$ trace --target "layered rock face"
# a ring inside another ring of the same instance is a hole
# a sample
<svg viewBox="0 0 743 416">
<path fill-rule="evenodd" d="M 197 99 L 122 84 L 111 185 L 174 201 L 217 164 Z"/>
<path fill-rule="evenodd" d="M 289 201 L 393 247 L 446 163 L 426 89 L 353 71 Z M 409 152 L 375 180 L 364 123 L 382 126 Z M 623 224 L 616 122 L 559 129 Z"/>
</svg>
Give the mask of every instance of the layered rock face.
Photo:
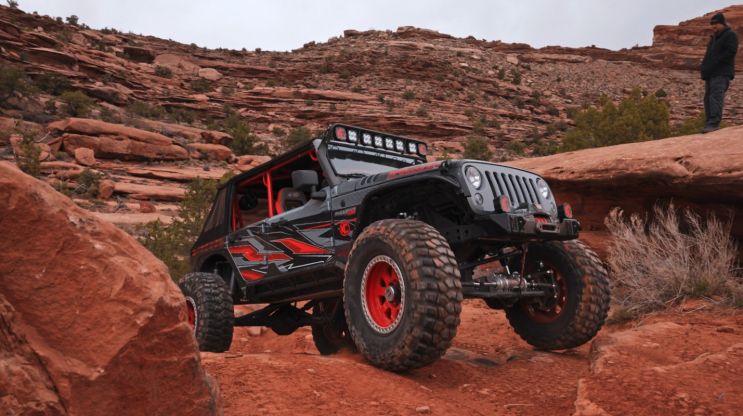
<svg viewBox="0 0 743 416">
<path fill-rule="evenodd" d="M 697 135 L 565 153 L 542 158 L 524 159 L 507 164 L 532 171 L 544 177 L 554 192 L 558 203 L 571 203 L 575 217 L 582 223 L 581 239 L 586 241 L 602 255 L 608 240 L 603 218 L 615 207 L 621 207 L 626 214 L 651 212 L 654 204 L 673 202 L 678 208 L 688 207 L 704 217 L 712 211 L 720 218 L 733 221 L 731 234 L 734 238 L 743 239 L 743 186 L 743 127 L 733 127 L 705 135 Z"/>
<path fill-rule="evenodd" d="M 131 237 L 111 224 L 97 219 L 49 186 L 22 173 L 7 162 L 0 162 L 0 227 L 3 231 L 0 248 L 3 267 L 0 274 L 0 406 L 10 414 L 83 415 L 220 415 L 222 406 L 217 382 L 203 370 L 196 344 L 186 320 L 184 298 L 169 276 L 165 266 Z"/>
</svg>

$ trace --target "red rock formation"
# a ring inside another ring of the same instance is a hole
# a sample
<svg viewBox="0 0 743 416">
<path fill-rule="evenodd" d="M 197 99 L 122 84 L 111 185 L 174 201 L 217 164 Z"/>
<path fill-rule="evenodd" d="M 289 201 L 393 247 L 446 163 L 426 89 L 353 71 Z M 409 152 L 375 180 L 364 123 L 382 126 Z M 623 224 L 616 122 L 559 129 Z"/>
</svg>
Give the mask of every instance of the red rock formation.
<svg viewBox="0 0 743 416">
<path fill-rule="evenodd" d="M 111 224 L 99 220 L 47 185 L 22 173 L 7 162 L 0 162 L 0 227 L 3 231 L 0 247 L 3 266 L 0 277 L 0 353 L 4 357 L 0 380 L 0 395 L 4 411 L 12 414 L 85 415 L 222 415 L 220 395 L 216 381 L 203 371 L 196 344 L 186 320 L 184 299 L 163 264 L 131 237 Z"/>
</svg>

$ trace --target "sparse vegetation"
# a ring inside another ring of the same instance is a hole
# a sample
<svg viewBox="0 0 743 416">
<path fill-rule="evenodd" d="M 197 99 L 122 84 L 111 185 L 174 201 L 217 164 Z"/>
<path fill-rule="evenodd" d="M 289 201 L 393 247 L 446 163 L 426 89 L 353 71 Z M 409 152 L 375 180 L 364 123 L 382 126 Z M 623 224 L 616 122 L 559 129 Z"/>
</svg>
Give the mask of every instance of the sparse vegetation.
<svg viewBox="0 0 743 416">
<path fill-rule="evenodd" d="M 706 123 L 706 114 L 704 110 L 702 110 L 697 117 L 690 119 L 685 120 L 683 124 L 679 125 L 673 127 L 672 132 L 672 136 L 675 137 L 687 135 L 696 134 L 705 127 Z"/>
<path fill-rule="evenodd" d="M 255 154 L 255 146 L 259 141 L 259 137 L 251 133 L 251 128 L 249 124 L 245 122 L 239 122 L 230 132 L 230 133 L 234 140 L 233 141 L 231 147 L 235 155 L 239 156 L 251 154 Z"/>
<path fill-rule="evenodd" d="M 65 75 L 53 72 L 45 72 L 38 75 L 33 84 L 42 91 L 50 95 L 59 96 L 68 91 L 72 88 L 71 82 L 69 80 Z"/>
<path fill-rule="evenodd" d="M 341 72 L 341 78 L 346 79 L 350 78 L 351 76 L 350 72 L 347 70 L 345 70 Z"/>
<path fill-rule="evenodd" d="M 623 100 L 618 107 L 612 101 L 607 101 L 601 110 L 591 107 L 579 112 L 575 117 L 577 127 L 566 134 L 559 151 L 564 152 L 590 148 L 661 139 L 669 137 L 671 132 L 669 125 L 670 113 L 667 105 L 653 96 L 643 99 L 639 88 L 635 88 L 628 99 Z"/>
<path fill-rule="evenodd" d="M 415 98 L 416 94 L 414 91 L 406 89 L 403 93 L 402 96 L 403 99 L 408 100 L 412 100 Z"/>
<path fill-rule="evenodd" d="M 538 156 L 547 156 L 556 154 L 558 150 L 558 144 L 551 139 L 545 143 L 545 142 L 541 140 L 537 140 L 534 145 L 533 155 Z"/>
<path fill-rule="evenodd" d="M 426 108 L 423 106 L 421 106 L 415 111 L 415 115 L 419 117 L 428 117 L 428 113 Z"/>
<path fill-rule="evenodd" d="M 329 71 L 327 64 L 323 64 L 318 68 L 318 72 L 321 74 L 327 74 Z"/>
<path fill-rule="evenodd" d="M 79 24 L 79 20 L 78 16 L 74 15 L 72 15 L 66 18 L 66 20 L 67 24 L 75 26 L 78 26 Z"/>
<path fill-rule="evenodd" d="M 474 115 L 474 111 L 471 109 L 465 109 L 464 112 L 465 116 L 470 117 L 470 118 Z"/>
<path fill-rule="evenodd" d="M 662 87 L 655 92 L 655 96 L 658 98 L 663 98 L 667 97 L 668 94 L 667 93 Z"/>
<path fill-rule="evenodd" d="M 475 121 L 473 124 L 473 129 L 474 133 L 480 135 L 484 135 L 486 132 L 485 123 L 481 121 Z"/>
<path fill-rule="evenodd" d="M 511 83 L 515 85 L 520 85 L 521 83 L 521 79 L 522 75 L 521 74 L 518 70 L 512 68 L 510 72 L 512 77 Z"/>
<path fill-rule="evenodd" d="M 211 90 L 211 86 L 209 82 L 205 78 L 201 77 L 200 79 L 190 82 L 190 88 L 194 91 L 203 93 L 210 92 Z"/>
<path fill-rule="evenodd" d="M 93 199 L 97 197 L 100 181 L 102 177 L 100 173 L 93 171 L 89 168 L 86 167 L 80 174 L 77 179 L 78 187 L 75 191 L 76 195 L 79 191 L 82 196 L 88 199 Z"/>
<path fill-rule="evenodd" d="M 527 145 L 520 141 L 514 140 L 513 140 L 506 146 L 506 150 L 511 153 L 515 155 L 523 155 Z"/>
<path fill-rule="evenodd" d="M 503 68 L 502 68 L 498 71 L 497 76 L 497 78 L 500 80 L 504 80 L 506 75 L 505 69 Z"/>
<path fill-rule="evenodd" d="M 276 85 L 276 81 L 272 79 L 270 79 L 265 82 L 266 87 L 275 87 Z"/>
<path fill-rule="evenodd" d="M 127 107 L 127 113 L 141 117 L 152 119 L 161 119 L 166 113 L 165 108 L 156 105 L 152 106 L 145 102 L 137 100 L 135 100 Z"/>
<path fill-rule="evenodd" d="M 286 137 L 286 133 L 287 134 L 285 130 L 279 127 L 274 127 L 272 130 L 272 134 L 277 137 L 282 138 Z"/>
<path fill-rule="evenodd" d="M 159 65 L 155 67 L 155 75 L 162 78 L 171 79 L 173 76 L 172 70 L 170 68 L 163 66 Z"/>
<path fill-rule="evenodd" d="M 2 65 L 0 68 L 0 105 L 4 105 L 11 98 L 18 95 L 23 96 L 31 95 L 34 93 L 33 89 L 29 85 L 25 72 L 10 65 Z"/>
<path fill-rule="evenodd" d="M 19 145 L 20 154 L 16 154 L 16 163 L 19 169 L 30 176 L 37 177 L 40 175 L 40 162 L 41 148 L 35 145 L 34 140 L 38 133 L 37 131 L 24 132 L 18 131 L 16 132 L 22 135 L 22 140 Z"/>
<path fill-rule="evenodd" d="M 82 92 L 80 91 L 71 92 L 69 91 L 64 93 L 59 97 L 63 104 L 63 111 L 68 115 L 74 117 L 86 117 L 94 105 L 94 101 Z"/>
<path fill-rule="evenodd" d="M 193 124 L 196 120 L 196 114 L 192 111 L 186 109 L 176 108 L 171 108 L 169 115 L 169 118 L 172 123 L 178 124 L 184 122 L 188 124 Z"/>
<path fill-rule="evenodd" d="M 613 293 L 622 308 L 630 312 L 645 312 L 665 308 L 676 300 L 704 296 L 719 296 L 733 303 L 739 302 L 743 297 L 743 287 L 740 276 L 736 274 L 736 262 L 737 250 L 735 242 L 730 238 L 731 223 L 724 223 L 710 213 L 705 220 L 687 208 L 679 214 L 672 203 L 667 206 L 655 205 L 652 220 L 634 213 L 627 219 L 619 208 L 613 209 L 604 221 L 612 237 L 607 258 L 614 288 Z"/>
<path fill-rule="evenodd" d="M 8 7 L 13 8 L 11 9 L 16 9 L 20 6 L 19 5 L 18 1 L 12 0 L 7 0 Z"/>
<path fill-rule="evenodd" d="M 312 133 L 310 129 L 305 127 L 300 127 L 296 129 L 291 129 L 288 136 L 285 140 L 285 145 L 290 148 L 307 141 L 311 139 Z"/>
<path fill-rule="evenodd" d="M 488 161 L 492 158 L 493 154 L 488 147 L 488 142 L 485 138 L 477 136 L 470 136 L 464 146 L 464 159 L 470 159 Z"/>
<path fill-rule="evenodd" d="M 225 86 L 221 88 L 221 93 L 225 95 L 229 95 L 234 94 L 235 91 L 234 88 Z"/>
</svg>

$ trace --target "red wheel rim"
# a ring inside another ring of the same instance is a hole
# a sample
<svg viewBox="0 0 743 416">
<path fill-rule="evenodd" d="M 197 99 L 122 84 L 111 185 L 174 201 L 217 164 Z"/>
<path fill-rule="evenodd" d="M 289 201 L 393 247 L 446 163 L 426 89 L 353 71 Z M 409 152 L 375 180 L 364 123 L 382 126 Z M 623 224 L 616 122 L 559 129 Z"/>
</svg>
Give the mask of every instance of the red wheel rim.
<svg viewBox="0 0 743 416">
<path fill-rule="evenodd" d="M 193 330 L 195 330 L 196 316 L 196 314 L 194 302 L 189 296 L 187 299 L 186 297 L 187 311 L 187 317 L 188 323 L 192 329 Z"/>
<path fill-rule="evenodd" d="M 365 308 L 367 319 L 378 332 L 386 333 L 392 331 L 398 324 L 404 301 L 404 288 L 399 275 L 399 269 L 392 259 L 386 256 L 378 256 L 370 262 L 365 271 L 363 281 Z M 388 300 L 387 295 L 388 288 L 394 288 L 398 294 L 393 301 Z"/>
<path fill-rule="evenodd" d="M 548 323 L 557 320 L 564 310 L 567 303 L 567 289 L 565 280 L 560 273 L 555 272 L 553 268 L 545 267 L 546 270 L 552 270 L 554 275 L 557 291 L 557 299 L 554 305 L 549 309 L 545 310 L 537 308 L 535 304 L 530 303 L 526 300 L 521 301 L 522 308 L 529 317 L 534 320 L 541 323 Z M 544 283 L 551 283 L 548 279 L 544 279 Z"/>
</svg>

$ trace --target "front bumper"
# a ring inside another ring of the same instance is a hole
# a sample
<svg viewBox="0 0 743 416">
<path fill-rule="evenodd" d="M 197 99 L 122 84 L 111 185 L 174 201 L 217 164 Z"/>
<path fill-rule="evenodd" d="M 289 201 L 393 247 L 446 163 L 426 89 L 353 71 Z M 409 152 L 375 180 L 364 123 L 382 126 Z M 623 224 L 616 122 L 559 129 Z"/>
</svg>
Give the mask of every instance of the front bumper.
<svg viewBox="0 0 743 416">
<path fill-rule="evenodd" d="M 502 214 L 492 214 L 486 217 L 483 217 L 475 222 L 484 229 L 486 239 L 487 238 L 522 241 L 539 240 L 556 240 L 560 241 L 577 239 L 580 231 L 580 224 L 577 220 L 571 219 L 559 219 L 552 217 L 546 222 L 536 220 L 534 214 L 518 214 L 504 213 Z M 547 216 L 541 216 L 541 218 L 547 218 Z"/>
</svg>

